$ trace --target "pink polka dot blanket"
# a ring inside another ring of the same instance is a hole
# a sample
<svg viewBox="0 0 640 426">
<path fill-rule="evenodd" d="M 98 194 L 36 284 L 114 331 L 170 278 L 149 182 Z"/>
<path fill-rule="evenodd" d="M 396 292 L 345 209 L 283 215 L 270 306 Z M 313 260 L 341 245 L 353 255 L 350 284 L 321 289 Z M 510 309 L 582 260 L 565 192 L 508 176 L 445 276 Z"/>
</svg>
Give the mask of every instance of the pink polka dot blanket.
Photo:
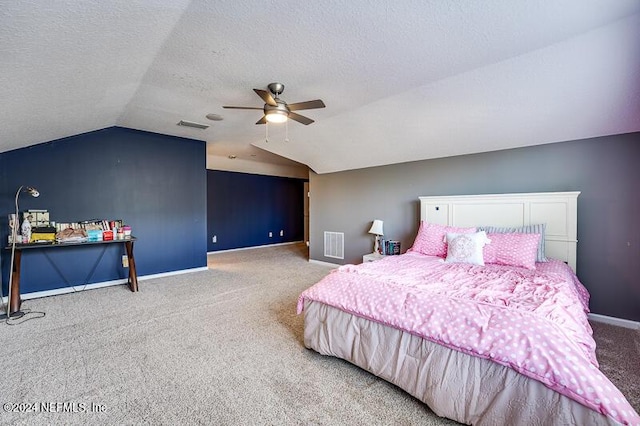
<svg viewBox="0 0 640 426">
<path fill-rule="evenodd" d="M 413 253 L 397 256 L 388 256 L 375 262 L 341 266 L 301 294 L 298 301 L 298 313 L 302 312 L 305 300 L 321 302 L 349 313 L 405 331 L 461 352 L 488 359 L 511 368 L 582 404 L 623 424 L 640 425 L 640 418 L 621 393 L 598 368 L 592 331 L 587 319 L 589 294 L 566 264 L 559 261 L 538 263 L 535 270 L 492 264 L 482 266 L 459 263 L 445 263 L 442 258 Z"/>
</svg>

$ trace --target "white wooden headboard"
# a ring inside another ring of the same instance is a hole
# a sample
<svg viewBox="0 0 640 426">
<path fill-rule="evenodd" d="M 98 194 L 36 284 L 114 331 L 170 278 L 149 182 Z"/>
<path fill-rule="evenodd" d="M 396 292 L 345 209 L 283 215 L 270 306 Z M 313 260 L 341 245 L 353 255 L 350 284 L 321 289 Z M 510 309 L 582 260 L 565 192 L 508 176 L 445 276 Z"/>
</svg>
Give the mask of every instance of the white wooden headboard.
<svg viewBox="0 0 640 426">
<path fill-rule="evenodd" d="M 459 227 L 486 226 L 517 227 L 526 225 L 546 223 L 545 240 L 545 252 L 547 256 L 564 261 L 575 271 L 576 267 L 577 225 L 577 198 L 580 192 L 550 192 L 544 193 L 495 194 L 454 196 L 420 196 L 420 218 L 426 222 Z"/>
</svg>

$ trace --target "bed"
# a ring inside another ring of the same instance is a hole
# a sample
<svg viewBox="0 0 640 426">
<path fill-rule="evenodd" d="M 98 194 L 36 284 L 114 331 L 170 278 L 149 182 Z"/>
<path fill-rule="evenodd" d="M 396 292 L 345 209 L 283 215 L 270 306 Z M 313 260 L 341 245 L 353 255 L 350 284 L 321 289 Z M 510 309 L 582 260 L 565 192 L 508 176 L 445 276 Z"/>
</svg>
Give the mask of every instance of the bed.
<svg viewBox="0 0 640 426">
<path fill-rule="evenodd" d="M 577 235 L 577 192 L 509 194 L 438 197 L 420 197 L 420 227 L 412 248 L 407 253 L 357 265 L 343 265 L 301 294 L 298 301 L 298 313 L 304 313 L 304 345 L 320 353 L 344 359 L 398 386 L 425 403 L 439 416 L 474 425 L 519 424 L 625 424 L 640 425 L 640 418 L 617 388 L 600 372 L 595 355 L 595 345 L 587 318 L 589 294 L 575 275 Z"/>
</svg>

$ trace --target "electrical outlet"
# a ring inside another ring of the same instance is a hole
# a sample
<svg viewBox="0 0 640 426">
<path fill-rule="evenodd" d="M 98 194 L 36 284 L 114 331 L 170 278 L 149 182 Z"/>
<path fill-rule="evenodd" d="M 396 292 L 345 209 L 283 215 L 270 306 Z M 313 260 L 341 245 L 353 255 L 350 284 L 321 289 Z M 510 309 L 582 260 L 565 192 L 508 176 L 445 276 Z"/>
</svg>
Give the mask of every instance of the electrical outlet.
<svg viewBox="0 0 640 426">
<path fill-rule="evenodd" d="M 129 260 L 127 255 L 122 255 L 122 264 L 123 268 L 128 268 L 129 266 Z"/>
<path fill-rule="evenodd" d="M 282 230 L 281 229 L 280 234 L 281 237 L 284 236 L 284 231 Z"/>
<path fill-rule="evenodd" d="M 212 238 L 212 243 L 217 243 L 217 237 L 215 234 Z"/>
<path fill-rule="evenodd" d="M 269 234 L 269 238 L 272 238 L 273 234 L 272 232 L 269 232 L 268 236 Z"/>
</svg>

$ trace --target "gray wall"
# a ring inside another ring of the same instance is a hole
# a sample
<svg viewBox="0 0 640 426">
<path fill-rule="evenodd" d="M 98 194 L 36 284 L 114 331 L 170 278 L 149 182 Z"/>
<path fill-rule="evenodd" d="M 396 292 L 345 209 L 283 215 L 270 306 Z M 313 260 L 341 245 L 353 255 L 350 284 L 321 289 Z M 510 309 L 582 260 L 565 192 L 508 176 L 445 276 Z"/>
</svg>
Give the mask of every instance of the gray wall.
<svg viewBox="0 0 640 426">
<path fill-rule="evenodd" d="M 372 251 L 373 239 L 367 232 L 373 219 L 383 219 L 385 238 L 401 240 L 403 253 L 412 245 L 419 222 L 418 196 L 563 191 L 581 191 L 578 201 L 578 234 L 577 275 L 591 293 L 591 309 L 593 313 L 640 321 L 640 133 L 628 134 L 408 163 L 321 175 L 310 173 L 310 259 L 336 263 L 336 259 L 323 257 L 323 231 L 345 232 L 345 263 L 360 263 L 362 255 Z"/>
</svg>

